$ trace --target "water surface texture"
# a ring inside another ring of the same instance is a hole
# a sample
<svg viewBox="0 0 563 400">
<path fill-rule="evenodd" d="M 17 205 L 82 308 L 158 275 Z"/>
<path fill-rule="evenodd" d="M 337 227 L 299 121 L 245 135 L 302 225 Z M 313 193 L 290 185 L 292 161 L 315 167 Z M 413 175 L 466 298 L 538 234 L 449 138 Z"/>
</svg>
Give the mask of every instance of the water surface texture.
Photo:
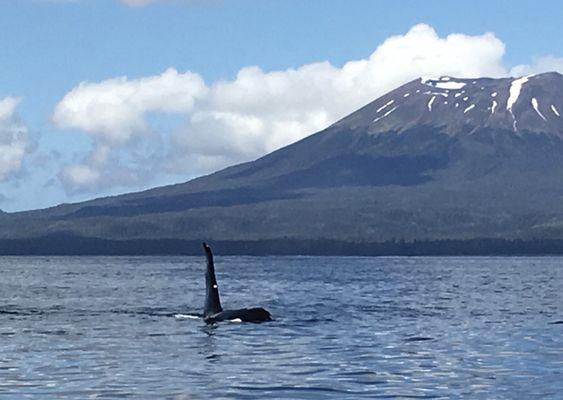
<svg viewBox="0 0 563 400">
<path fill-rule="evenodd" d="M 32 258 L 0 257 L 0 398 L 107 398 L 238 399 L 291 398 L 308 399 L 413 398 L 530 399 L 563 398 L 563 258 L 390 258 L 288 257 L 217 257 L 216 268 L 224 308 L 263 306 L 271 311 L 276 321 L 263 324 L 222 323 L 208 328 L 199 317 L 204 299 L 204 261 L 202 257 L 89 257 Z"/>
</svg>

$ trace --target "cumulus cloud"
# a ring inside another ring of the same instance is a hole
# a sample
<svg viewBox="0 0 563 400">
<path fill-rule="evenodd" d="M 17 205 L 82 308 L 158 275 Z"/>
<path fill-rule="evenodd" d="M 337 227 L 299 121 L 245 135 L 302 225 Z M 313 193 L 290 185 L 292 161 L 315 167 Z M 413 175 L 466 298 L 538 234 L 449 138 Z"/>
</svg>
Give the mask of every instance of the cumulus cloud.
<svg viewBox="0 0 563 400">
<path fill-rule="evenodd" d="M 563 73 L 563 58 L 551 56 L 545 56 L 534 59 L 531 64 L 524 64 L 513 67 L 510 71 L 510 76 L 520 76 L 554 71 L 558 72 Z"/>
<path fill-rule="evenodd" d="M 208 172 L 238 162 L 252 159 L 302 138 L 321 129 L 399 85 L 421 76 L 492 77 L 506 76 L 511 72 L 503 65 L 504 43 L 491 33 L 473 36 L 455 33 L 441 38 L 431 26 L 419 23 L 404 34 L 391 37 L 379 45 L 369 57 L 336 66 L 328 62 L 319 62 L 281 71 L 264 71 L 257 66 L 242 68 L 234 79 L 206 85 L 199 75 L 191 72 L 180 73 L 172 68 L 161 75 L 135 80 L 119 78 L 96 83 L 83 83 L 68 93 L 56 107 L 53 119 L 58 127 L 78 129 L 90 135 L 96 143 L 92 152 L 82 163 L 68 166 L 63 176 L 66 183 L 78 188 L 117 181 L 104 178 L 104 174 L 120 162 L 122 179 L 140 178 L 124 161 L 134 142 L 151 130 L 150 115 L 157 113 L 174 113 L 186 117 L 185 125 L 168 133 L 168 157 L 154 157 L 143 164 L 151 166 L 153 173 L 168 172 L 188 177 Z M 538 60 L 536 68 L 541 68 L 559 60 Z M 104 145 L 108 152 L 102 157 L 98 154 Z"/>
<path fill-rule="evenodd" d="M 12 97 L 6 97 L 0 100 L 0 180 L 5 180 L 13 174 L 20 170 L 26 150 L 27 138 L 27 128 L 16 118 L 16 109 L 20 102 L 20 99 Z"/>
<path fill-rule="evenodd" d="M 478 36 L 455 34 L 442 38 L 428 25 L 421 24 L 415 26 L 405 34 L 388 38 L 366 59 L 350 61 L 339 68 L 327 62 L 314 63 L 283 71 L 265 72 L 256 66 L 242 69 L 233 81 L 220 82 L 211 86 L 208 95 L 198 103 L 191 117 L 191 123 L 174 137 L 176 154 L 183 152 L 185 158 L 209 160 L 211 154 L 218 163 L 209 165 L 209 169 L 221 167 L 226 163 L 246 160 L 268 152 L 297 140 L 326 126 L 399 85 L 421 76 L 453 75 L 458 77 L 499 76 L 506 74 L 506 70 L 502 65 L 505 45 L 491 33 Z"/>
<path fill-rule="evenodd" d="M 118 144 L 128 141 L 132 136 L 146 131 L 148 127 L 145 119 L 146 113 L 187 113 L 192 110 L 195 99 L 205 94 L 206 88 L 200 76 L 189 72 L 179 73 L 174 69 L 169 69 L 160 75 L 134 80 L 129 80 L 125 77 L 106 80 L 98 83 L 92 83 L 84 82 L 65 95 L 63 99 L 57 104 L 53 116 L 53 122 L 60 128 L 68 128 L 79 129 L 91 134 L 99 140 Z"/>
<path fill-rule="evenodd" d="M 119 150 L 148 141 L 154 136 L 147 119 L 152 114 L 177 114 L 184 115 L 190 113 L 197 99 L 205 95 L 208 90 L 200 76 L 189 72 L 180 73 L 174 69 L 169 69 L 160 75 L 132 80 L 122 77 L 95 83 L 84 82 L 72 90 L 56 105 L 52 119 L 58 128 L 75 129 L 88 133 L 94 141 L 93 151 L 80 162 L 65 166 L 59 176 L 69 192 L 91 190 L 125 184 L 133 184 L 145 178 L 147 174 L 154 166 L 141 161 L 131 165 L 131 153 L 128 156 L 130 167 L 125 167 L 119 157 Z M 154 154 L 145 160 L 153 162 Z"/>
</svg>

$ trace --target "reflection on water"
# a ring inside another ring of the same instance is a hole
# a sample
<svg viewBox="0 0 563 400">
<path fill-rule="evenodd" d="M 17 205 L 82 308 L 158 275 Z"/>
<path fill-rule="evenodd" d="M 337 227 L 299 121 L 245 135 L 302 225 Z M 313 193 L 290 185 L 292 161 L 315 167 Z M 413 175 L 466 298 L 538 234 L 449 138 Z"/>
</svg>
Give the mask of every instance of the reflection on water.
<svg viewBox="0 0 563 400">
<path fill-rule="evenodd" d="M 276 320 L 261 325 L 226 323 L 207 327 L 200 318 L 204 292 L 204 263 L 200 258 L 182 257 L 131 258 L 105 257 L 16 258 L 0 258 L 0 396 L 11 398 L 37 397 L 74 398 L 246 398 L 356 399 L 361 398 L 560 398 L 563 391 L 563 258 L 425 258 L 245 257 L 217 258 L 217 271 L 224 307 L 265 306 Z"/>
</svg>

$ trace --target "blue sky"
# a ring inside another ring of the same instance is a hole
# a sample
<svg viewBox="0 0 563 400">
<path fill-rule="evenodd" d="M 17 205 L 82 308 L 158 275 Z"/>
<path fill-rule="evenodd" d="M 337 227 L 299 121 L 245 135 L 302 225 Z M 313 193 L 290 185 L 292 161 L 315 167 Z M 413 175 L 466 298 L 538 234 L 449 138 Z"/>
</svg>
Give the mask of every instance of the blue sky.
<svg viewBox="0 0 563 400">
<path fill-rule="evenodd" d="M 482 75 L 498 76 L 563 69 L 562 33 L 563 7 L 556 1 L 491 1 L 291 1 L 164 0 L 135 4 L 134 0 L 15 0 L 0 2 L 0 152 L 0 209 L 12 211 L 43 207 L 183 181 L 236 162 L 248 160 L 310 134 L 404 81 L 423 74 Z"/>
</svg>

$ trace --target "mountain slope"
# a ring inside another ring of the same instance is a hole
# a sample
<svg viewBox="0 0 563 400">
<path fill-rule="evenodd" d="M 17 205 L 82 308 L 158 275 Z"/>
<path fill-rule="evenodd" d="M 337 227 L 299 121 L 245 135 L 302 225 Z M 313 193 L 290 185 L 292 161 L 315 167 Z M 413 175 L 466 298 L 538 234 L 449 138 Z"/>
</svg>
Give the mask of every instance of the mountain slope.
<svg viewBox="0 0 563 400">
<path fill-rule="evenodd" d="M 294 239 L 301 240 L 327 239 L 350 242 L 376 242 L 394 239 L 418 240 L 490 238 L 563 238 L 563 118 L 563 76 L 555 72 L 514 79 L 459 79 L 448 77 L 415 80 L 392 91 L 322 131 L 252 162 L 241 164 L 186 183 L 130 194 L 30 212 L 0 215 L 0 239 L 29 238 L 62 233 L 84 237 L 118 240 L 150 240 L 161 239 L 245 241 Z"/>
</svg>

